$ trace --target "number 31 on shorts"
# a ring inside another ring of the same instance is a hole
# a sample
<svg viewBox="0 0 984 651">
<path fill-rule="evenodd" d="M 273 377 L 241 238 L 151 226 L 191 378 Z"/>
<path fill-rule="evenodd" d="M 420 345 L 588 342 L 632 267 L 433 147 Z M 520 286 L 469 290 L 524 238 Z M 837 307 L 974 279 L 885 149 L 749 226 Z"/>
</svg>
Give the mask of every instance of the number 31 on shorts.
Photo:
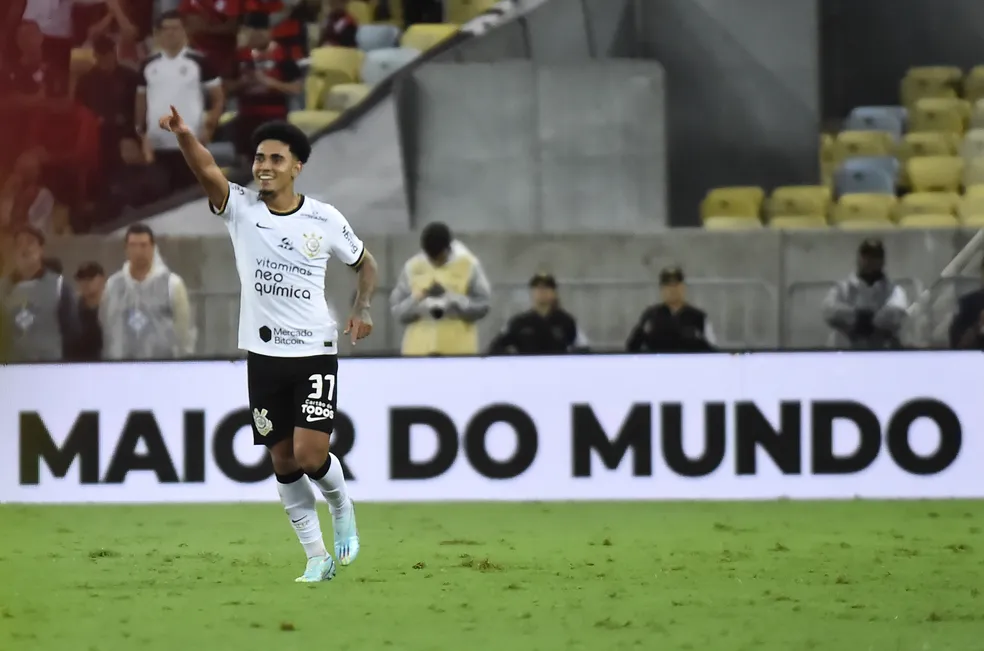
<svg viewBox="0 0 984 651">
<path fill-rule="evenodd" d="M 321 375 L 319 374 L 314 374 L 309 377 L 313 391 L 306 397 L 310 400 L 325 401 L 330 403 L 334 399 L 335 380 L 335 376 L 330 374 Z M 327 392 L 324 391 L 327 384 Z"/>
</svg>

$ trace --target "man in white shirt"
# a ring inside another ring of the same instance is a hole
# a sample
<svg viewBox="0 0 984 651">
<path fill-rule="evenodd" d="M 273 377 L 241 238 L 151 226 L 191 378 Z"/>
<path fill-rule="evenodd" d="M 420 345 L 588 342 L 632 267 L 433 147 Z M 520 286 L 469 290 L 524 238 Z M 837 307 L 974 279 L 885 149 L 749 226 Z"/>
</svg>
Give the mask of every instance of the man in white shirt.
<svg viewBox="0 0 984 651">
<path fill-rule="evenodd" d="M 158 38 L 161 50 L 145 60 L 141 67 L 136 103 L 135 121 L 138 133 L 143 137 L 145 152 L 169 172 L 171 189 L 178 189 L 193 183 L 194 179 L 185 163 L 174 138 L 154 120 L 147 117 L 166 114 L 172 105 L 181 113 L 197 138 L 204 142 L 210 141 L 223 111 L 224 99 L 221 79 L 203 55 L 188 48 L 186 35 L 180 14 L 176 12 L 166 12 L 157 21 Z M 203 95 L 203 89 L 208 96 L 208 110 Z"/>
<path fill-rule="evenodd" d="M 294 182 L 311 152 L 310 142 L 298 128 L 285 122 L 268 122 L 255 132 L 253 174 L 258 190 L 248 189 L 228 182 L 208 150 L 196 139 L 194 131 L 172 106 L 171 114 L 159 120 L 162 128 L 175 134 L 182 153 L 208 197 L 212 211 L 224 220 L 231 236 L 242 288 L 238 346 L 248 352 L 247 367 L 250 406 L 253 414 L 254 442 L 269 448 L 282 502 L 309 560 L 299 583 L 329 580 L 335 575 L 335 563 L 324 544 L 312 490 L 304 475 L 317 485 L 328 502 L 333 518 L 334 550 L 340 564 L 349 565 L 360 551 L 353 504 L 348 497 L 341 464 L 328 448 L 337 406 L 337 323 L 326 302 L 324 277 L 327 261 L 334 256 L 358 271 L 358 293 L 345 332 L 351 334 L 353 343 L 372 332 L 369 305 L 376 284 L 377 270 L 375 261 L 342 214 L 332 206 L 295 193 Z"/>
</svg>

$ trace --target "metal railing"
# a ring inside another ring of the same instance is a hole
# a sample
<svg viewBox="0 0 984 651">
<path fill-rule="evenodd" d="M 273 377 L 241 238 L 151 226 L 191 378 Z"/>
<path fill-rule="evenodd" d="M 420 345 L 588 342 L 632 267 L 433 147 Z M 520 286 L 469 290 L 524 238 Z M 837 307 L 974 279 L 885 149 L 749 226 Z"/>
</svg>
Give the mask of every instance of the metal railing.
<svg viewBox="0 0 984 651">
<path fill-rule="evenodd" d="M 688 280 L 689 301 L 707 312 L 716 333 L 719 347 L 738 349 L 767 349 L 779 346 L 779 294 L 775 287 L 761 280 L 713 278 Z M 659 301 L 658 285 L 651 281 L 591 280 L 566 282 L 561 279 L 559 292 L 562 307 L 576 318 L 595 350 L 622 350 L 632 328 L 645 308 Z M 237 348 L 239 293 L 198 291 L 191 294 L 198 333 L 196 350 L 199 355 L 210 357 L 234 357 L 240 354 Z M 491 313 L 479 324 L 483 350 L 511 316 L 529 307 L 529 289 L 525 283 L 494 283 Z M 388 303 L 391 287 L 378 287 L 372 313 L 376 328 L 374 335 L 355 351 L 376 354 L 388 352 L 396 354 L 400 347 L 402 328 L 391 316 Z M 350 296 L 330 295 L 329 300 L 339 308 L 336 312 L 341 320 Z"/>
</svg>

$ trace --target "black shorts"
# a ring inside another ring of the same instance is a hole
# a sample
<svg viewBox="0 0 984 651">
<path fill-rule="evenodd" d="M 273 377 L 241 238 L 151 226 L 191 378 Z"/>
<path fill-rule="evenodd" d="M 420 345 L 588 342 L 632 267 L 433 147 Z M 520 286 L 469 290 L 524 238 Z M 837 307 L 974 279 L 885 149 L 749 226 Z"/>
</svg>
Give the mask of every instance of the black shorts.
<svg viewBox="0 0 984 651">
<path fill-rule="evenodd" d="M 316 430 L 330 435 L 333 430 L 335 409 L 337 404 L 337 376 L 338 362 L 336 354 L 294 358 L 272 357 L 249 352 L 247 358 L 249 405 L 253 418 L 254 444 L 269 447 L 293 435 L 295 427 Z"/>
</svg>

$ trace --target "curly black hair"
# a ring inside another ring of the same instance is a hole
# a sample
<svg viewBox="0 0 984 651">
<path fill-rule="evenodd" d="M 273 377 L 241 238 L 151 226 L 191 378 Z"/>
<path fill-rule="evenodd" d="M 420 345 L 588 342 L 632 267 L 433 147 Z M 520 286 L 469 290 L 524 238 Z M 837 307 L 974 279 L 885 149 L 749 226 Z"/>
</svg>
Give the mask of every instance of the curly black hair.
<svg viewBox="0 0 984 651">
<path fill-rule="evenodd" d="M 301 129 L 285 121 L 272 121 L 262 125 L 255 130 L 252 135 L 252 143 L 254 152 L 262 141 L 273 140 L 286 144 L 293 155 L 303 163 L 307 162 L 311 153 L 311 145 L 307 137 Z"/>
</svg>

